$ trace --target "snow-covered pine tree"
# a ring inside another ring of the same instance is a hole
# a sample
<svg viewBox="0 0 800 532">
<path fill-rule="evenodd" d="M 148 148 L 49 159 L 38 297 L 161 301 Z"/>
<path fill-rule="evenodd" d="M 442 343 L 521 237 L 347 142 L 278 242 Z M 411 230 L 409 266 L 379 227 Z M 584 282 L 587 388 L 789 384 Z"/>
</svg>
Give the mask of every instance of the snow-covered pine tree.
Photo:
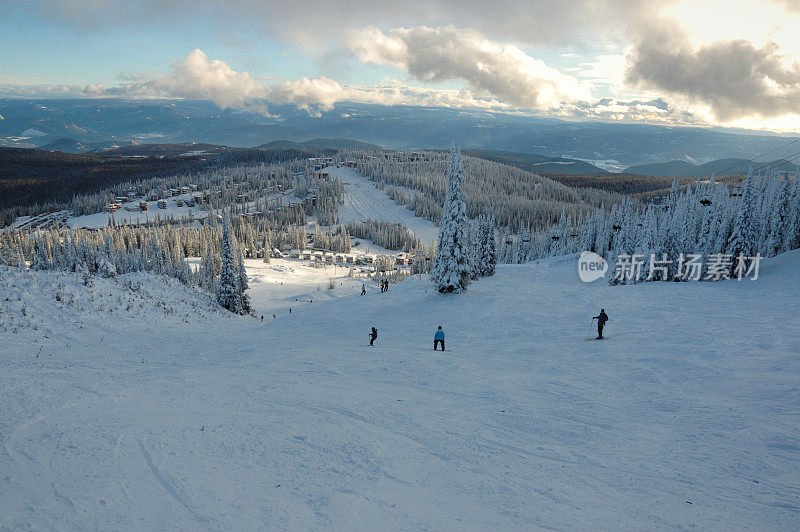
<svg viewBox="0 0 800 532">
<path fill-rule="evenodd" d="M 263 238 L 263 263 L 269 263 L 272 251 L 272 230 L 268 227 L 265 232 Z"/>
<path fill-rule="evenodd" d="M 462 166 L 460 149 L 452 147 L 450 151 L 450 158 L 447 173 L 447 190 L 443 207 L 441 225 L 439 234 L 437 254 L 431 276 L 433 282 L 440 293 L 457 293 L 465 290 L 469 283 L 469 268 L 466 244 L 466 208 L 461 188 L 464 178 L 464 171 Z"/>
<path fill-rule="evenodd" d="M 211 246 L 207 246 L 206 252 L 201 261 L 199 274 L 200 280 L 200 286 L 204 288 L 213 294 L 215 294 L 217 290 L 216 283 L 216 270 L 215 263 Z"/>
<path fill-rule="evenodd" d="M 24 259 L 16 241 L 8 238 L 4 240 L 0 239 L 0 264 L 15 267 L 24 267 Z M 8 236 L 6 235 L 0 235 L 1 236 Z"/>
<path fill-rule="evenodd" d="M 51 268 L 52 264 L 49 255 L 47 241 L 43 235 L 38 235 L 34 241 L 34 253 L 31 262 L 30 268 L 34 270 L 47 270 Z"/>
<path fill-rule="evenodd" d="M 733 220 L 733 224 L 726 248 L 726 252 L 735 258 L 741 255 L 748 257 L 753 256 L 756 241 L 757 227 L 754 217 L 758 214 L 754 211 L 757 198 L 757 188 L 754 177 L 751 173 L 746 180 L 742 192 L 736 215 Z"/>
<path fill-rule="evenodd" d="M 603 219 L 605 218 L 605 210 L 602 204 L 600 209 L 588 217 L 585 224 L 583 232 L 583 241 L 582 246 L 583 250 L 596 251 L 596 242 L 599 229 Z"/>
<path fill-rule="evenodd" d="M 612 214 L 617 207 L 613 204 L 612 207 L 611 212 L 606 216 L 604 212 L 599 225 L 595 245 L 595 252 L 605 258 L 609 257 L 608 253 L 610 246 L 612 235 L 612 220 L 615 214 Z"/>
<path fill-rule="evenodd" d="M 217 299 L 219 304 L 224 308 L 235 313 L 240 313 L 239 281 L 238 279 L 236 265 L 234 261 L 232 236 L 231 231 L 231 223 L 229 215 L 225 214 L 223 218 L 222 229 L 221 258 L 221 266 L 218 289 Z"/>
<path fill-rule="evenodd" d="M 484 237 L 486 217 L 482 215 L 478 218 L 470 222 L 471 234 L 471 250 L 472 258 L 471 258 L 473 273 L 473 279 L 477 279 L 485 275 L 484 252 Z"/>
<path fill-rule="evenodd" d="M 800 247 L 800 175 L 794 175 L 790 197 L 788 204 L 788 211 L 784 231 L 785 235 L 784 240 L 784 246 L 782 251 L 786 251 Z"/>
<path fill-rule="evenodd" d="M 766 257 L 771 257 L 781 252 L 785 244 L 785 238 L 786 220 L 789 214 L 790 190 L 790 185 L 788 176 L 778 182 L 774 188 L 772 201 L 765 201 L 770 207 L 768 213 L 770 222 L 766 242 L 763 251 Z"/>
<path fill-rule="evenodd" d="M 481 272 L 481 276 L 494 276 L 497 261 L 496 244 L 496 228 L 493 216 L 484 215 L 481 227 L 481 254 L 480 258 Z"/>
<path fill-rule="evenodd" d="M 239 308 L 241 314 L 249 314 L 251 310 L 249 295 L 245 292 L 249 289 L 247 274 L 242 253 L 240 250 L 238 254 L 237 271 L 237 277 L 238 283 L 237 287 L 239 299 Z"/>
</svg>

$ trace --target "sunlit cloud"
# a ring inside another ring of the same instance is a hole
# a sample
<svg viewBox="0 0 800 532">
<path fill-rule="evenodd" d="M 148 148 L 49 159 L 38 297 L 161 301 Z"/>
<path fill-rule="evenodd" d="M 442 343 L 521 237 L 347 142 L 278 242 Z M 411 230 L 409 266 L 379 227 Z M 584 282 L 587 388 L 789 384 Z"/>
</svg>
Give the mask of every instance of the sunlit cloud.
<svg viewBox="0 0 800 532">
<path fill-rule="evenodd" d="M 385 34 L 374 27 L 358 32 L 348 39 L 349 46 L 362 62 L 390 65 L 402 70 L 421 82 L 435 82 L 458 80 L 465 81 L 474 92 L 490 95 L 517 107 L 537 109 L 557 108 L 564 103 L 590 98 L 590 86 L 547 65 L 543 61 L 533 58 L 514 45 L 506 45 L 489 40 L 478 32 L 449 25 L 443 27 L 431 28 L 424 26 L 413 28 L 396 28 Z"/>
</svg>

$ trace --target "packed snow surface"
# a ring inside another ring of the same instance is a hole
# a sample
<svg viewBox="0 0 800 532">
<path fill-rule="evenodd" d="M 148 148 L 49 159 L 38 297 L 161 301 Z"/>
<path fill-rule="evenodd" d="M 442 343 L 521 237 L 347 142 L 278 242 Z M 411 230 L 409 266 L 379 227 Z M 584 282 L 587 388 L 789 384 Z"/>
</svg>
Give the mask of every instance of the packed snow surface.
<svg viewBox="0 0 800 532">
<path fill-rule="evenodd" d="M 350 277 L 350 265 L 344 265 L 320 263 L 317 267 L 311 260 L 272 259 L 268 265 L 257 259 L 249 259 L 245 261 L 248 274 L 249 294 L 252 305 L 257 312 L 271 318 L 274 313 L 277 317 L 290 309 L 296 310 L 310 303 L 359 294 L 363 286 L 369 293 L 378 289 L 376 281 L 369 279 L 360 266 L 353 266 L 354 274 Z"/>
<path fill-rule="evenodd" d="M 429 280 L 414 277 L 381 294 L 347 295 L 307 305 L 264 322 L 217 312 L 200 293 L 146 274 L 94 280 L 88 288 L 78 275 L 0 270 L 0 528 L 200 529 L 303 528 L 370 529 L 712 529 L 797 529 L 800 522 L 800 323 L 800 251 L 764 262 L 758 281 L 707 283 L 651 283 L 621 287 L 580 283 L 573 260 L 499 267 L 497 276 L 474 283 L 465 294 L 450 297 L 433 293 Z M 610 315 L 606 341 L 586 341 L 600 306 Z M 446 332 L 447 352 L 432 352 L 433 334 L 440 323 Z M 377 347 L 365 346 L 370 325 L 378 328 Z"/>
</svg>

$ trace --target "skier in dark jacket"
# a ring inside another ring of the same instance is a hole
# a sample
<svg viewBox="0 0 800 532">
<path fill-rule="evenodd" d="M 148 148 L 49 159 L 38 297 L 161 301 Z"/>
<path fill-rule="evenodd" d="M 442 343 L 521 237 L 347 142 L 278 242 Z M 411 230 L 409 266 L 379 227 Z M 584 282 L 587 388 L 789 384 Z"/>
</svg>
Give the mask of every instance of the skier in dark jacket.
<svg viewBox="0 0 800 532">
<path fill-rule="evenodd" d="M 362 289 L 361 294 L 362 296 L 366 294 L 366 291 L 365 286 L 366 285 L 362 284 Z"/>
<path fill-rule="evenodd" d="M 370 340 L 369 345 L 372 346 L 377 337 L 377 329 L 374 327 L 371 328 L 371 332 L 369 335 Z"/>
<path fill-rule="evenodd" d="M 596 339 L 603 339 L 603 330 L 605 323 L 609 320 L 608 316 L 602 308 L 599 315 L 592 318 L 598 320 L 597 327 L 598 331 L 598 335 Z"/>
</svg>

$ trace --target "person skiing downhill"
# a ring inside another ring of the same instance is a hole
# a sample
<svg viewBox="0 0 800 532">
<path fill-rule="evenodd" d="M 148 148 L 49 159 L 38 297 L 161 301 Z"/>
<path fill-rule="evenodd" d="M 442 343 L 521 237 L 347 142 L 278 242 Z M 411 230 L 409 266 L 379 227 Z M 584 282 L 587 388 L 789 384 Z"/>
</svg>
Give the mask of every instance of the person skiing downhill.
<svg viewBox="0 0 800 532">
<path fill-rule="evenodd" d="M 362 296 L 366 294 L 366 291 L 365 286 L 366 285 L 362 284 L 362 289 L 361 294 Z"/>
<path fill-rule="evenodd" d="M 603 330 L 605 323 L 609 320 L 608 316 L 602 308 L 599 315 L 592 318 L 598 320 L 597 326 L 598 334 L 596 339 L 600 340 L 603 339 Z"/>
<path fill-rule="evenodd" d="M 377 329 L 374 327 L 371 328 L 371 332 L 369 335 L 370 340 L 369 345 L 372 346 L 377 337 Z"/>
<path fill-rule="evenodd" d="M 440 325 L 437 330 L 434 337 L 434 351 L 438 350 L 436 345 L 441 344 L 441 350 L 444 351 L 445 349 L 445 335 L 442 326 Z"/>
</svg>

